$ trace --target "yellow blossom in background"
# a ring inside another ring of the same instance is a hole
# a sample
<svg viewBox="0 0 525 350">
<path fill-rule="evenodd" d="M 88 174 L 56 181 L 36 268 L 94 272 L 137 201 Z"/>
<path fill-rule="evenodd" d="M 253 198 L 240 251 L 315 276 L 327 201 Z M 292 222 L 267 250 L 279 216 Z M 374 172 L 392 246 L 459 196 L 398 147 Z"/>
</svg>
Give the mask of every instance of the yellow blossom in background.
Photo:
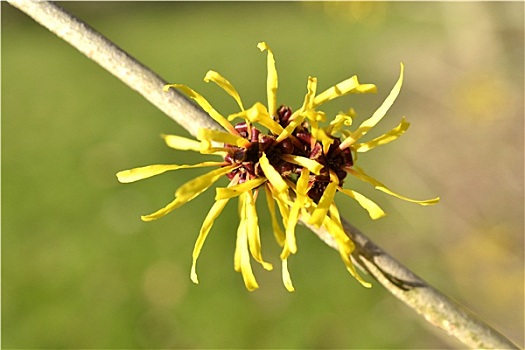
<svg viewBox="0 0 525 350">
<path fill-rule="evenodd" d="M 229 180 L 228 186 L 216 188 L 215 202 L 205 218 L 193 250 L 191 276 L 193 282 L 198 283 L 196 264 L 203 245 L 216 219 L 230 200 L 237 197 L 239 220 L 234 258 L 234 269 L 241 273 L 246 287 L 249 291 L 259 288 L 250 264 L 252 259 L 259 263 L 268 271 L 274 267 L 262 257 L 260 234 L 256 204 L 258 198 L 263 191 L 271 217 L 273 231 L 277 242 L 283 248 L 280 255 L 283 282 L 288 291 L 294 290 L 288 269 L 288 257 L 298 251 L 295 234 L 295 227 L 301 218 L 314 226 L 324 228 L 336 241 L 340 255 L 348 271 L 365 286 L 370 286 L 358 274 L 350 258 L 355 246 L 344 230 L 334 198 L 338 191 L 353 198 L 375 219 L 386 215 L 379 206 L 363 195 L 353 190 L 342 188 L 347 174 L 372 185 L 379 190 L 402 199 L 424 205 L 435 204 L 439 199 L 420 201 L 409 199 L 394 192 L 355 165 L 356 155 L 395 140 L 407 130 L 409 123 L 403 118 L 398 126 L 383 135 L 366 142 L 359 142 L 385 115 L 399 94 L 403 78 L 403 66 L 398 80 L 388 97 L 372 116 L 364 121 L 353 131 L 347 130 L 355 116 L 355 112 L 340 113 L 326 125 L 326 114 L 317 108 L 325 103 L 341 96 L 353 93 L 372 93 L 377 90 L 374 84 L 362 84 L 353 76 L 317 94 L 317 78 L 308 77 L 306 93 L 302 106 L 296 111 L 277 103 L 278 77 L 273 53 L 266 43 L 260 42 L 257 48 L 267 52 L 267 105 L 257 102 L 246 109 L 237 91 L 230 82 L 215 71 L 208 71 L 204 80 L 218 85 L 238 103 L 239 111 L 225 117 L 212 107 L 205 98 L 187 86 L 180 84 L 168 84 L 163 89 L 175 88 L 196 101 L 224 130 L 199 129 L 196 141 L 175 135 L 162 135 L 167 145 L 174 149 L 191 151 L 218 156 L 218 161 L 207 161 L 192 165 L 152 165 L 119 172 L 117 176 L 120 182 L 127 183 L 154 176 L 172 170 L 201 167 L 211 167 L 215 169 L 185 183 L 176 190 L 174 200 L 156 212 L 141 217 L 145 221 L 155 220 L 192 200 L 208 189 L 218 180 L 226 176 Z M 230 122 L 240 119 L 235 125 Z"/>
</svg>

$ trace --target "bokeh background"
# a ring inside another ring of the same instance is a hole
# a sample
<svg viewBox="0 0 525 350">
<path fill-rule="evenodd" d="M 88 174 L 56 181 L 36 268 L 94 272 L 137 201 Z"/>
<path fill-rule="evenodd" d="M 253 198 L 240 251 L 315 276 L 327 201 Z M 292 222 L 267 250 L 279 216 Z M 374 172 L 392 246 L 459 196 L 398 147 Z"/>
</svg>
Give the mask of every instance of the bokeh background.
<svg viewBox="0 0 525 350">
<path fill-rule="evenodd" d="M 195 155 L 167 149 L 158 135 L 162 133 L 188 134 L 136 93 L 10 5 L 2 1 L 2 339 L 4 348 L 459 348 L 463 347 L 426 323 L 376 283 L 370 291 L 363 288 L 347 274 L 337 254 L 304 228 L 298 230 L 299 253 L 291 259 L 290 268 L 297 292 L 289 294 L 281 284 L 279 268 L 271 273 L 254 267 L 261 289 L 247 293 L 240 275 L 232 270 L 237 217 L 235 205 L 228 206 L 211 233 L 199 261 L 200 285 L 193 285 L 189 279 L 191 253 L 200 225 L 213 200 L 213 190 L 155 223 L 141 223 L 139 216 L 156 210 L 172 199 L 174 189 L 202 171 L 183 170 L 129 185 L 118 184 L 114 175 L 119 170 L 155 163 L 196 163 Z M 185 83 L 203 94 L 225 115 L 237 109 L 234 102 L 218 88 L 201 82 L 208 68 L 221 72 L 237 87 L 247 105 L 265 98 L 266 56 L 255 47 L 263 39 L 273 47 L 280 76 L 279 102 L 296 108 L 301 105 L 308 75 L 317 76 L 321 90 L 352 75 L 378 86 L 377 95 L 351 95 L 325 105 L 331 115 L 354 106 L 361 121 L 376 109 L 396 82 L 400 61 L 406 65 L 405 83 L 399 99 L 371 137 L 393 128 L 404 114 L 413 125 L 400 140 L 360 156 L 359 163 L 371 174 L 403 194 L 421 199 L 442 196 L 439 205 L 425 208 L 392 198 L 354 181 L 346 183 L 379 202 L 390 215 L 374 222 L 353 201 L 339 198 L 342 214 L 380 245 L 430 283 L 467 306 L 519 345 L 524 346 L 523 194 L 524 3 L 500 3 L 270 2 L 235 3 L 179 2 L 70 2 L 61 4 L 170 82 Z M 278 252 L 264 208 L 260 209 L 264 255 L 278 266 Z"/>
</svg>

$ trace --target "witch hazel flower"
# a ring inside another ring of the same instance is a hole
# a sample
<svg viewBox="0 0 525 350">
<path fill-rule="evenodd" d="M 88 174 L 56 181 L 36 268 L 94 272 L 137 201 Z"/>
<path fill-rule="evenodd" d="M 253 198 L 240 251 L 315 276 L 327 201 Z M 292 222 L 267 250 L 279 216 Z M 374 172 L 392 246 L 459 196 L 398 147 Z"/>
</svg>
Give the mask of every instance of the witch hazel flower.
<svg viewBox="0 0 525 350">
<path fill-rule="evenodd" d="M 158 175 L 168 171 L 201 167 L 214 169 L 185 183 L 178 188 L 172 201 L 155 212 L 141 217 L 143 221 L 156 220 L 196 198 L 222 178 L 228 178 L 228 186 L 216 188 L 215 200 L 203 222 L 193 250 L 190 279 L 198 284 L 196 264 L 204 243 L 215 221 L 230 200 L 237 198 L 239 219 L 234 257 L 234 269 L 242 274 L 246 288 L 251 291 L 259 287 L 251 266 L 252 259 L 267 270 L 273 270 L 273 265 L 262 257 L 259 222 L 256 207 L 257 200 L 264 193 L 275 238 L 282 250 L 280 256 L 283 283 L 288 291 L 294 291 L 288 267 L 288 258 L 298 250 L 295 234 L 295 228 L 300 219 L 316 227 L 323 227 L 335 239 L 341 257 L 348 271 L 364 286 L 370 286 L 357 272 L 350 257 L 355 247 L 343 228 L 334 198 L 337 192 L 353 198 L 376 220 L 386 214 L 377 204 L 358 192 L 342 187 L 348 175 L 370 184 L 378 190 L 401 199 L 423 205 L 436 204 L 440 198 L 420 201 L 407 198 L 392 191 L 355 165 L 358 154 L 395 140 L 407 130 L 409 123 L 403 118 L 398 126 L 386 133 L 369 141 L 359 142 L 385 115 L 399 94 L 403 78 L 403 65 L 397 82 L 387 98 L 371 117 L 362 122 L 354 131 L 347 130 L 355 117 L 355 112 L 340 113 L 328 123 L 325 113 L 318 109 L 323 104 L 344 95 L 377 92 L 374 84 L 361 84 L 355 75 L 317 94 L 317 78 L 308 77 L 307 90 L 302 106 L 295 111 L 284 105 L 277 105 L 278 78 L 273 52 L 265 42 L 260 42 L 257 48 L 267 52 L 267 105 L 257 102 L 246 109 L 240 96 L 231 83 L 217 72 L 210 70 L 203 80 L 215 83 L 236 101 L 240 110 L 225 117 L 212 107 L 205 98 L 187 86 L 180 84 L 167 84 L 163 90 L 174 88 L 190 97 L 221 126 L 224 130 L 199 129 L 196 140 L 174 135 L 162 135 L 167 146 L 177 150 L 191 151 L 218 157 L 217 161 L 206 161 L 191 165 L 157 164 L 117 172 L 117 179 L 124 184 Z"/>
</svg>

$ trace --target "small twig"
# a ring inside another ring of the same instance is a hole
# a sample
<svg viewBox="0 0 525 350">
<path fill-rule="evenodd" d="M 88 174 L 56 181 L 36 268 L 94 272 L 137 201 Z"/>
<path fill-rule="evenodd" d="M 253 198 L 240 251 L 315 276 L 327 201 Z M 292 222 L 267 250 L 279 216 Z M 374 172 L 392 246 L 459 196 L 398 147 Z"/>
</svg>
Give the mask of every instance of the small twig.
<svg viewBox="0 0 525 350">
<path fill-rule="evenodd" d="M 192 134 L 196 135 L 199 128 L 221 129 L 218 125 L 206 114 L 172 89 L 168 92 L 163 92 L 162 87 L 167 83 L 155 73 L 131 57 L 99 33 L 52 2 L 40 1 L 36 2 L 23 0 L 7 0 L 10 4 L 21 10 L 117 77 L 134 90 L 142 94 L 145 98 Z M 429 285 L 385 252 L 349 223 L 344 222 L 345 229 L 356 245 L 356 250 L 353 255 L 354 260 L 366 271 L 382 284 L 388 291 L 422 316 L 430 323 L 444 330 L 450 335 L 471 348 L 508 349 L 517 349 L 517 346 L 466 309 Z M 325 231 L 309 226 L 325 243 L 333 248 L 338 248 L 332 237 Z"/>
</svg>

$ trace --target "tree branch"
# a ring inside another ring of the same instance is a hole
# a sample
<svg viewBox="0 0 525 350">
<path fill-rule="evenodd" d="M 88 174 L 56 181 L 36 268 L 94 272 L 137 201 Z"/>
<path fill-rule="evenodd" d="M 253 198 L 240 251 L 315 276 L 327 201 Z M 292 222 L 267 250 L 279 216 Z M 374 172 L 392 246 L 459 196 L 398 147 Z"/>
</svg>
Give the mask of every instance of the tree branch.
<svg viewBox="0 0 525 350">
<path fill-rule="evenodd" d="M 7 0 L 10 4 L 22 11 L 104 68 L 142 95 L 154 105 L 195 136 L 199 128 L 221 129 L 219 125 L 206 114 L 173 89 L 165 93 L 161 88 L 167 83 L 155 73 L 137 61 L 99 33 L 54 3 L 45 1 Z M 517 349 L 517 346 L 466 309 L 429 285 L 379 247 L 353 226 L 343 220 L 345 229 L 356 245 L 353 257 L 358 264 L 385 287 L 387 291 L 402 301 L 432 324 L 442 329 L 450 335 L 471 348 Z M 322 229 L 314 228 L 303 222 L 329 246 L 338 249 L 333 237 Z"/>
</svg>

